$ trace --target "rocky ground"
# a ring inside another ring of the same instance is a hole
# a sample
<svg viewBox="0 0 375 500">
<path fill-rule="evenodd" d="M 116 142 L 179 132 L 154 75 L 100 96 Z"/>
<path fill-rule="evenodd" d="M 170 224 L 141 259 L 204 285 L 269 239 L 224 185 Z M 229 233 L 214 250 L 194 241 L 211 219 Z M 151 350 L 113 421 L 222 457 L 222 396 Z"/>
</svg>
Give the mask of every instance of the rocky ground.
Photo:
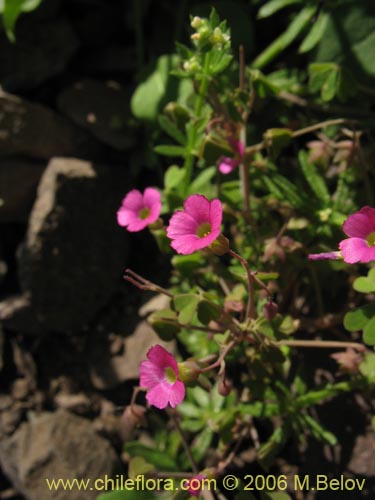
<svg viewBox="0 0 375 500">
<path fill-rule="evenodd" d="M 48 493 L 39 480 L 43 477 L 99 477 L 125 471 L 121 456 L 123 442 L 127 438 L 122 414 L 138 376 L 138 364 L 157 336 L 136 312 L 144 298 L 122 280 L 123 270 L 131 263 L 142 271 L 156 273 L 144 257 L 155 250 L 154 241 L 137 234 L 131 241 L 116 222 L 116 212 L 124 195 L 133 185 L 142 155 L 138 150 L 142 141 L 138 128 L 130 123 L 129 100 L 134 85 L 134 35 L 123 1 L 93 3 L 89 8 L 82 2 L 48 0 L 41 8 L 18 20 L 15 45 L 0 32 L 0 231 L 0 499 L 48 499 Z M 50 493 L 50 498 L 93 499 L 96 492 Z M 149 173 L 150 181 L 156 183 L 155 174 Z"/>
<path fill-rule="evenodd" d="M 122 453 L 123 443 L 130 438 L 122 415 L 138 377 L 138 367 L 149 346 L 155 343 L 157 337 L 143 318 L 138 315 L 141 304 L 149 298 L 138 293 L 121 279 L 123 271 L 128 266 L 149 277 L 166 280 L 165 261 L 159 260 L 154 241 L 146 235 L 127 235 L 116 223 L 116 212 L 123 196 L 133 185 L 158 184 L 157 174 L 146 167 L 143 130 L 130 117 L 129 98 L 135 85 L 136 60 L 132 13 L 127 11 L 122 0 L 90 2 L 67 0 L 47 0 L 39 10 L 20 19 L 16 33 L 17 41 L 13 45 L 0 32 L 0 181 L 0 499 L 17 500 L 57 499 L 90 500 L 97 496 L 93 491 L 49 493 L 41 486 L 40 477 L 97 477 L 125 472 L 126 460 Z M 325 459 L 328 467 L 369 478 L 367 498 L 373 498 L 375 472 L 374 435 L 367 427 L 368 409 L 363 402 L 356 401 L 353 415 L 351 401 L 345 399 L 329 407 L 333 420 L 340 414 L 339 429 L 343 439 L 335 457 L 319 444 L 309 444 L 301 471 L 308 473 Z M 292 470 L 298 458 L 292 448 L 278 463 L 279 471 Z M 251 458 L 244 453 L 236 466 L 246 468 Z M 353 429 L 360 419 L 361 435 L 352 443 Z M 153 302 L 140 310 L 142 316 L 159 305 Z"/>
</svg>

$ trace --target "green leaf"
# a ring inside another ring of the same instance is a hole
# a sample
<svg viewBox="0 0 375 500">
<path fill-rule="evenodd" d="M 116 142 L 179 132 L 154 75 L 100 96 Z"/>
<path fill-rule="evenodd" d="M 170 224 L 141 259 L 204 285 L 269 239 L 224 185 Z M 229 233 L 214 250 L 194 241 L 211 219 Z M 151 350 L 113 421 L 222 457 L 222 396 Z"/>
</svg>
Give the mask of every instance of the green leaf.
<svg viewBox="0 0 375 500">
<path fill-rule="evenodd" d="M 155 152 L 162 155 L 174 157 L 180 157 L 184 158 L 186 154 L 186 150 L 185 148 L 181 146 L 167 145 L 159 145 L 154 148 Z"/>
<path fill-rule="evenodd" d="M 178 187 L 182 181 L 185 173 L 183 168 L 181 168 L 175 165 L 173 165 L 169 167 L 165 173 L 164 178 L 164 183 L 165 187 L 167 190 L 171 190 Z"/>
<path fill-rule="evenodd" d="M 43 0 L 5 0 L 0 3 L 0 14 L 2 14 L 3 22 L 7 36 L 11 41 L 15 41 L 14 30 L 15 25 L 18 18 L 23 12 L 29 12 L 37 8 Z"/>
<path fill-rule="evenodd" d="M 206 300 L 199 302 L 197 311 L 199 320 L 202 324 L 206 325 L 212 320 L 216 320 L 220 317 L 221 313 L 221 311 L 219 307 L 215 304 Z"/>
<path fill-rule="evenodd" d="M 358 279 L 357 277 L 353 283 L 353 288 L 357 291 L 363 293 L 370 293 L 375 291 L 375 281 L 372 280 L 367 277 L 359 277 Z"/>
<path fill-rule="evenodd" d="M 178 319 L 180 324 L 185 325 L 191 323 L 197 311 L 197 307 L 200 300 L 199 296 L 195 294 L 182 294 L 174 296 L 173 301 L 175 307 L 178 312 Z"/>
<path fill-rule="evenodd" d="M 332 61 L 346 68 L 358 77 L 373 82 L 375 77 L 375 58 L 370 56 L 373 52 L 375 44 L 375 3 L 371 0 L 354 0 L 346 2 L 337 2 L 336 7 L 330 10 L 328 23 L 318 46 L 315 58 L 315 62 L 325 62 Z"/>
<path fill-rule="evenodd" d="M 344 320 L 344 327 L 349 331 L 355 331 L 362 330 L 366 325 L 375 315 L 375 304 L 370 304 L 360 307 L 353 311 L 346 313 Z"/>
<path fill-rule="evenodd" d="M 157 117 L 162 111 L 165 105 L 171 101 L 176 101 L 183 103 L 193 91 L 192 81 L 188 79 L 178 79 L 170 74 L 172 69 L 177 65 L 179 58 L 175 55 L 164 55 L 159 57 L 154 66 L 154 69 L 150 76 L 137 87 L 131 99 L 131 110 L 135 117 L 142 120 L 155 121 Z"/>
<path fill-rule="evenodd" d="M 334 446 L 337 444 L 337 439 L 335 435 L 326 429 L 319 423 L 313 418 L 309 415 L 303 415 L 302 418 L 304 422 L 308 427 L 315 438 L 321 441 L 326 441 L 329 445 Z"/>
<path fill-rule="evenodd" d="M 363 376 L 367 378 L 369 382 L 374 384 L 375 382 L 375 353 L 366 353 L 364 359 L 361 364 L 360 363 L 359 369 Z"/>
<path fill-rule="evenodd" d="M 199 408 L 195 405 L 187 401 L 184 401 L 178 408 L 180 413 L 185 417 L 198 419 L 202 417 L 202 413 L 200 408 Z"/>
<path fill-rule="evenodd" d="M 206 426 L 197 437 L 193 442 L 192 451 L 193 456 L 197 463 L 199 462 L 205 457 L 210 446 L 214 435 L 213 431 L 210 427 Z"/>
<path fill-rule="evenodd" d="M 296 4 L 300 4 L 302 0 L 270 0 L 270 1 L 263 5 L 258 12 L 257 17 L 258 19 L 262 19 L 270 16 L 274 14 L 280 10 L 291 5 Z"/>
<path fill-rule="evenodd" d="M 159 470 L 171 470 L 175 471 L 178 470 L 178 466 L 173 458 L 169 456 L 164 452 L 149 447 L 140 443 L 136 442 L 130 442 L 125 444 L 125 450 L 133 457 L 137 456 L 142 457 L 150 464 L 153 464 Z"/>
<path fill-rule="evenodd" d="M 218 170 L 214 167 L 210 167 L 204 169 L 194 180 L 191 185 L 189 189 L 189 194 L 197 194 L 195 193 L 204 194 L 207 190 L 207 188 L 211 187 L 209 183 Z"/>
<path fill-rule="evenodd" d="M 191 395 L 201 408 L 209 408 L 210 404 L 210 400 L 208 392 L 202 388 L 198 386 L 195 387 L 190 389 L 189 390 L 189 394 Z"/>
<path fill-rule="evenodd" d="M 170 119 L 163 115 L 160 115 L 158 119 L 160 127 L 172 138 L 178 143 L 182 145 L 185 145 L 186 141 L 186 139 L 184 135 L 179 129 Z"/>
<path fill-rule="evenodd" d="M 307 5 L 296 15 L 289 25 L 285 32 L 278 37 L 260 54 L 258 56 L 252 64 L 252 67 L 261 69 L 282 53 L 304 30 L 308 25 L 315 14 L 317 8 L 313 5 Z"/>
<path fill-rule="evenodd" d="M 375 316 L 368 321 L 363 330 L 363 340 L 366 344 L 371 346 L 375 345 Z"/>
<path fill-rule="evenodd" d="M 155 470 L 155 466 L 149 463 L 142 457 L 132 457 L 129 462 L 128 473 L 128 477 L 132 479 L 134 479 L 139 475 L 144 475 L 153 470 Z"/>
<path fill-rule="evenodd" d="M 273 128 L 266 131 L 263 136 L 268 148 L 270 148 L 273 154 L 273 157 L 277 157 L 282 150 L 289 145 L 292 139 L 292 130 L 285 128 Z"/>
<path fill-rule="evenodd" d="M 318 172 L 317 168 L 314 164 L 309 162 L 309 154 L 305 151 L 301 150 L 298 156 L 301 168 L 306 180 L 308 183 L 311 189 L 317 197 L 325 206 L 329 205 L 330 201 L 330 194 L 328 188 L 324 179 Z"/>
<path fill-rule="evenodd" d="M 270 176 L 264 176 L 263 180 L 272 195 L 279 200 L 284 202 L 286 201 L 293 207 L 298 208 L 302 208 L 304 202 L 302 197 L 296 186 L 290 181 L 282 175 L 273 172 Z"/>
<path fill-rule="evenodd" d="M 213 165 L 218 161 L 221 156 L 231 156 L 233 152 L 228 142 L 221 137 L 214 133 L 210 133 L 205 135 L 201 143 L 199 153 L 199 158 L 205 160 L 206 165 Z"/>
<path fill-rule="evenodd" d="M 290 428 L 287 423 L 283 423 L 282 426 L 278 427 L 273 433 L 266 443 L 262 444 L 258 452 L 258 459 L 262 467 L 268 470 L 274 461 L 277 455 L 283 448 L 290 434 Z"/>
<path fill-rule="evenodd" d="M 189 255 L 176 255 L 172 257 L 172 264 L 179 272 L 185 276 L 190 277 L 193 271 L 200 268 L 204 263 L 204 258 L 202 253 L 197 252 Z"/>
<path fill-rule="evenodd" d="M 176 312 L 169 309 L 165 309 L 154 312 L 148 317 L 147 321 L 152 327 L 162 340 L 167 341 L 172 340 L 180 330 L 180 328 L 177 324 L 177 316 Z"/>
<path fill-rule="evenodd" d="M 327 13 L 321 12 L 314 24 L 312 28 L 303 41 L 300 46 L 298 50 L 299 53 L 305 53 L 313 49 L 320 41 L 326 28 L 328 21 L 329 17 Z"/>
</svg>

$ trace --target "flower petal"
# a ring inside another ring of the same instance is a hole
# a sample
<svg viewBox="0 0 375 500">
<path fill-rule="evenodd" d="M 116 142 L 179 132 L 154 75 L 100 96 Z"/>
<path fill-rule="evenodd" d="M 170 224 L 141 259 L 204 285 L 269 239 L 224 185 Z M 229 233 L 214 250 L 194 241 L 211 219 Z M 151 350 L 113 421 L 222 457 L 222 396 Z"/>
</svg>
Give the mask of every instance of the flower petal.
<svg viewBox="0 0 375 500">
<path fill-rule="evenodd" d="M 230 173 L 238 166 L 239 162 L 234 159 L 230 157 L 222 157 L 219 164 L 218 168 L 221 173 L 225 175 L 229 174 Z"/>
<path fill-rule="evenodd" d="M 161 207 L 161 197 L 160 193 L 157 189 L 151 188 L 150 187 L 145 189 L 143 197 L 144 205 L 149 208 L 153 208 L 151 207 L 155 205 L 160 205 Z"/>
<path fill-rule="evenodd" d="M 347 263 L 353 264 L 358 262 L 365 263 L 375 260 L 375 246 L 369 247 L 364 239 L 360 238 L 349 238 L 340 242 L 339 247 L 343 256 L 343 260 Z"/>
<path fill-rule="evenodd" d="M 211 233 L 215 232 L 215 234 L 218 229 L 220 232 L 220 228 L 222 221 L 222 215 L 223 213 L 222 204 L 219 199 L 215 199 L 211 201 L 210 206 L 210 219 L 209 221 L 211 225 Z M 218 233 L 215 237 L 215 240 L 218 235 Z"/>
<path fill-rule="evenodd" d="M 349 216 L 346 220 L 343 225 L 343 230 L 348 236 L 357 238 L 361 238 L 365 239 L 371 233 L 375 231 L 375 209 L 367 206 Z"/>
<path fill-rule="evenodd" d="M 149 361 L 143 361 L 140 365 L 140 386 L 146 388 L 151 388 L 156 386 L 162 382 L 164 378 L 164 371 L 154 364 Z"/>
<path fill-rule="evenodd" d="M 206 245 L 201 246 L 204 238 L 200 239 L 197 235 L 183 235 L 174 239 L 171 243 L 171 247 L 175 249 L 177 253 L 181 254 L 186 255 L 193 253 L 198 250 L 204 247 Z"/>
<path fill-rule="evenodd" d="M 191 215 L 198 225 L 205 222 L 209 222 L 210 207 L 210 203 L 205 196 L 197 194 L 196 195 L 192 195 L 187 198 L 184 203 L 184 209 L 187 214 Z"/>
<path fill-rule="evenodd" d="M 139 190 L 134 189 L 129 192 L 125 197 L 122 202 L 122 207 L 123 207 L 134 212 L 138 213 L 144 206 L 143 196 Z"/>
<path fill-rule="evenodd" d="M 159 344 L 150 348 L 147 353 L 147 357 L 149 361 L 160 369 L 164 372 L 165 368 L 169 367 L 172 368 L 177 377 L 178 375 L 178 367 L 177 362 L 172 354 Z"/>
<path fill-rule="evenodd" d="M 192 218 L 192 216 L 182 211 L 176 211 L 172 216 L 170 220 L 169 225 L 167 228 L 167 236 L 172 239 L 174 239 L 184 235 L 195 235 L 198 227 L 198 223 Z"/>
<path fill-rule="evenodd" d="M 149 404 L 155 406 L 156 408 L 163 409 L 167 407 L 169 400 L 169 392 L 167 387 L 164 386 L 166 385 L 161 383 L 156 386 L 150 389 L 146 394 L 146 398 Z"/>
<path fill-rule="evenodd" d="M 160 409 L 164 409 L 169 404 L 173 408 L 182 402 L 185 396 L 185 386 L 181 381 L 177 381 L 171 385 L 166 381 L 161 382 L 161 383 L 149 390 L 146 396 L 147 401 L 152 405 Z"/>
</svg>

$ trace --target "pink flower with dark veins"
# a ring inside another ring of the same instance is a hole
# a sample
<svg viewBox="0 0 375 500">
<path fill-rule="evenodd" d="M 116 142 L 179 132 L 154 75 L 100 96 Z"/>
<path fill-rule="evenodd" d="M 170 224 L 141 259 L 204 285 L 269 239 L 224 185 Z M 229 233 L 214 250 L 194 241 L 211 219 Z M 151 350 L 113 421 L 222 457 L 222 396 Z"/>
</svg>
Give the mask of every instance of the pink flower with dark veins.
<svg viewBox="0 0 375 500">
<path fill-rule="evenodd" d="M 359 263 L 367 263 L 371 261 L 375 261 L 375 209 L 367 206 L 366 206 L 348 217 L 343 224 L 343 230 L 349 238 L 342 240 L 339 244 L 340 251 L 335 251 L 316 254 L 311 254 L 307 257 L 311 260 L 338 259 L 342 258 L 345 262 L 350 264 Z"/>
<path fill-rule="evenodd" d="M 233 152 L 233 157 L 221 157 L 219 161 L 218 169 L 222 174 L 226 175 L 230 173 L 237 167 L 240 165 L 245 149 L 244 145 L 241 141 L 231 140 L 229 142 L 232 148 Z"/>
<path fill-rule="evenodd" d="M 216 240 L 221 233 L 220 227 L 222 220 L 222 203 L 217 199 L 210 201 L 203 195 L 196 194 L 188 197 L 184 203 L 184 210 L 176 211 L 171 217 L 167 231 L 167 236 L 172 240 L 171 245 L 178 253 L 186 255 L 209 246 Z"/>
<path fill-rule="evenodd" d="M 137 232 L 142 230 L 150 224 L 156 221 L 159 217 L 161 209 L 161 197 L 158 190 L 149 187 L 145 189 L 143 194 L 138 190 L 134 189 L 129 192 L 122 201 L 122 205 L 117 213 L 117 220 L 119 225 L 126 227 L 129 232 Z"/>
<path fill-rule="evenodd" d="M 147 389 L 146 400 L 152 405 L 160 409 L 164 409 L 169 405 L 173 408 L 180 404 L 183 400 L 185 396 L 185 387 L 183 382 L 178 379 L 179 375 L 178 364 L 173 355 L 160 345 L 155 345 L 148 350 L 147 355 L 148 360 L 140 363 L 140 386 Z"/>
</svg>

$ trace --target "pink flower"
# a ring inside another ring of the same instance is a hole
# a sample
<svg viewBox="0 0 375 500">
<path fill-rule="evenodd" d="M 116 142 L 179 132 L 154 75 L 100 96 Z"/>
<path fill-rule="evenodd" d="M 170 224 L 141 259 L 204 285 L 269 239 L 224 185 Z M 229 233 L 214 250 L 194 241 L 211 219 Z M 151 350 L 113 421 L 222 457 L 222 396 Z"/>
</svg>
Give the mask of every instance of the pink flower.
<svg viewBox="0 0 375 500">
<path fill-rule="evenodd" d="M 358 263 L 366 263 L 375 260 L 375 209 L 367 206 L 349 216 L 343 224 L 343 230 L 349 238 L 345 239 L 339 243 L 339 248 L 341 252 L 336 251 L 317 254 L 311 254 L 307 257 L 311 260 L 336 259 L 343 258 L 344 262 L 351 264 Z"/>
<path fill-rule="evenodd" d="M 185 395 L 185 385 L 178 379 L 179 373 L 177 361 L 166 349 L 159 345 L 155 345 L 149 349 L 147 355 L 148 361 L 143 361 L 140 366 L 140 383 L 141 387 L 148 389 L 146 397 L 149 404 L 161 409 L 166 408 L 168 404 L 173 408 L 180 404 L 183 400 Z"/>
<path fill-rule="evenodd" d="M 161 207 L 161 197 L 159 191 L 153 188 L 146 188 L 143 194 L 139 191 L 135 189 L 130 191 L 125 197 L 122 202 L 122 205 L 117 213 L 117 220 L 119 225 L 127 227 L 127 230 L 131 232 L 137 232 L 143 230 L 148 225 L 156 221 L 160 215 Z"/>
<path fill-rule="evenodd" d="M 367 206 L 349 216 L 343 224 L 343 230 L 349 238 L 341 241 L 339 245 L 344 261 L 351 264 L 359 262 L 366 263 L 375 260 L 375 209 Z"/>
<path fill-rule="evenodd" d="M 240 141 L 231 140 L 229 142 L 232 148 L 233 152 L 233 157 L 221 157 L 219 161 L 220 161 L 218 168 L 221 173 L 226 175 L 232 172 L 241 162 L 245 149 L 244 144 Z"/>
<path fill-rule="evenodd" d="M 206 479 L 206 476 L 203 474 L 197 474 L 186 481 L 185 485 L 186 485 L 187 490 L 191 496 L 199 497 L 202 489 L 202 480 Z"/>
<path fill-rule="evenodd" d="M 219 199 L 215 199 L 210 202 L 205 196 L 197 194 L 188 197 L 184 203 L 184 210 L 176 211 L 171 217 L 167 231 L 167 236 L 174 241 L 170 244 L 179 254 L 189 254 L 209 246 L 217 239 L 221 232 L 220 227 L 222 220 L 222 205 Z"/>
</svg>

